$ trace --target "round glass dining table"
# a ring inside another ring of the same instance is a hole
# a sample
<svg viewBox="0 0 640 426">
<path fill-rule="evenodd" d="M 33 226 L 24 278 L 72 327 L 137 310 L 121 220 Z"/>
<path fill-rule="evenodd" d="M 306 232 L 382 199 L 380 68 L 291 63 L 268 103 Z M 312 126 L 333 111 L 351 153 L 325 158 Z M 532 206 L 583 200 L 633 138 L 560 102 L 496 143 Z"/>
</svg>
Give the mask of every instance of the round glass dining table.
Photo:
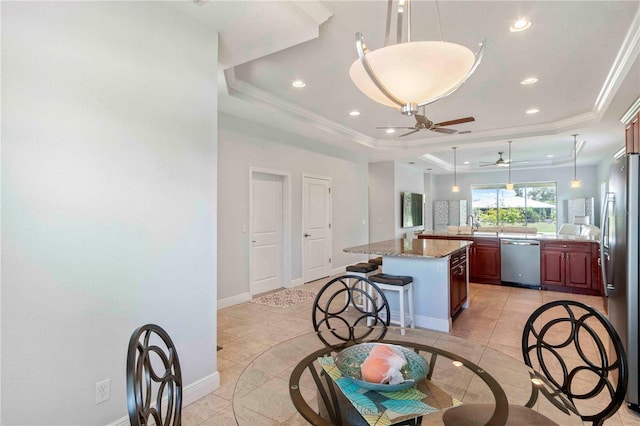
<svg viewBox="0 0 640 426">
<path fill-rule="evenodd" d="M 452 408 L 472 404 L 488 409 L 484 423 L 492 425 L 505 425 L 509 415 L 509 406 L 526 406 L 561 426 L 582 425 L 581 419 L 569 401 L 542 376 L 517 359 L 479 343 L 439 332 L 422 329 L 401 329 L 397 327 L 361 327 L 330 330 L 299 335 L 274 346 L 252 360 L 239 377 L 233 394 L 233 411 L 238 425 L 296 425 L 315 424 L 320 425 L 345 424 L 353 425 L 384 424 L 404 424 L 407 419 L 420 418 L 421 424 L 444 424 L 443 413 Z M 365 342 L 389 343 L 402 346 L 417 353 L 427 361 L 429 375 L 410 392 L 421 396 L 409 404 L 405 400 L 415 398 L 402 394 L 370 392 L 366 390 L 350 394 L 342 384 L 336 385 L 336 375 L 329 370 L 337 353 L 350 345 Z M 419 415 L 410 410 L 416 404 L 420 407 Z"/>
</svg>

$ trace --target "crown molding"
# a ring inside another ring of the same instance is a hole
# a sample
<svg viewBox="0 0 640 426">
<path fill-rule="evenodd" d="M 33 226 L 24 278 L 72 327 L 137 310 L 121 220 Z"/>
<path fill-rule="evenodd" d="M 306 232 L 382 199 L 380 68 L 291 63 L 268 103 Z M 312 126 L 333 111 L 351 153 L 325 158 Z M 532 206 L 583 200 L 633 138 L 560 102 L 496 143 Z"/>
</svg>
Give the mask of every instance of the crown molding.
<svg viewBox="0 0 640 426">
<path fill-rule="evenodd" d="M 373 148 L 377 147 L 377 140 L 373 138 L 327 119 L 319 115 L 258 88 L 235 77 L 234 69 L 231 68 L 224 71 L 226 81 L 229 95 L 248 101 L 254 101 L 271 106 L 292 117 L 305 120 L 308 124 L 326 132 L 341 135 L 354 142 Z"/>
<path fill-rule="evenodd" d="M 639 7 L 628 30 L 624 40 L 617 54 L 593 107 L 593 111 L 597 116 L 599 120 L 603 115 L 633 64 L 640 53 L 640 7 Z"/>
</svg>

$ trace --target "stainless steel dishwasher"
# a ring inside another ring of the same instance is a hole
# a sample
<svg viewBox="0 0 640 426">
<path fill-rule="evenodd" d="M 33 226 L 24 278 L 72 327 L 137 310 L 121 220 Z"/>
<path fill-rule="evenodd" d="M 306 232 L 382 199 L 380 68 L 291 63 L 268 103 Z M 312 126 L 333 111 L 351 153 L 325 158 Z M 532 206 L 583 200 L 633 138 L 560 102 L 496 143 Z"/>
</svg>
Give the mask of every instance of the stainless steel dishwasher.
<svg viewBox="0 0 640 426">
<path fill-rule="evenodd" d="M 516 239 L 501 239 L 501 280 L 503 284 L 507 284 L 530 287 L 541 288 L 540 277 L 540 242 L 536 240 Z"/>
</svg>

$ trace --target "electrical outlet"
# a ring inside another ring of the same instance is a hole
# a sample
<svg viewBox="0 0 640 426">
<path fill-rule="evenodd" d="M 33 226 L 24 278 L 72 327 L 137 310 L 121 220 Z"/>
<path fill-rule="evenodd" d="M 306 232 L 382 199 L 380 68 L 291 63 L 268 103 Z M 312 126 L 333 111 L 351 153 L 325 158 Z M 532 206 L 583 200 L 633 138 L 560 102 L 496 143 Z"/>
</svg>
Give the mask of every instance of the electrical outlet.
<svg viewBox="0 0 640 426">
<path fill-rule="evenodd" d="M 110 396 L 110 379 L 106 379 L 96 383 L 95 394 L 95 404 L 99 404 L 108 400 Z"/>
</svg>

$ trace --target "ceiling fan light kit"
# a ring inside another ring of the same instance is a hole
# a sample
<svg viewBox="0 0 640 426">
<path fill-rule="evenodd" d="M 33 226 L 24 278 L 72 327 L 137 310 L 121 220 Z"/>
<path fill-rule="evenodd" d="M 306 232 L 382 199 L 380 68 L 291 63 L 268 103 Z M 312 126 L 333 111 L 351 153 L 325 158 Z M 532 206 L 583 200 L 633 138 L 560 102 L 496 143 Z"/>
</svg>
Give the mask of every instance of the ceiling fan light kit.
<svg viewBox="0 0 640 426">
<path fill-rule="evenodd" d="M 385 46 L 371 52 L 365 44 L 363 36 L 360 32 L 356 33 L 356 49 L 359 57 L 350 67 L 349 74 L 355 85 L 367 96 L 373 100 L 384 105 L 399 108 L 404 115 L 415 115 L 419 108 L 443 98 L 455 92 L 473 73 L 482 60 L 484 49 L 484 42 L 480 43 L 480 47 L 475 54 L 465 46 L 443 41 L 411 41 L 411 0 L 400 0 L 396 9 L 397 21 L 397 44 L 389 46 L 389 36 L 393 11 L 393 0 L 388 0 L 385 40 Z M 407 19 L 407 41 L 402 43 L 403 14 L 406 9 Z M 439 8 L 437 0 L 438 22 L 440 23 Z"/>
</svg>

